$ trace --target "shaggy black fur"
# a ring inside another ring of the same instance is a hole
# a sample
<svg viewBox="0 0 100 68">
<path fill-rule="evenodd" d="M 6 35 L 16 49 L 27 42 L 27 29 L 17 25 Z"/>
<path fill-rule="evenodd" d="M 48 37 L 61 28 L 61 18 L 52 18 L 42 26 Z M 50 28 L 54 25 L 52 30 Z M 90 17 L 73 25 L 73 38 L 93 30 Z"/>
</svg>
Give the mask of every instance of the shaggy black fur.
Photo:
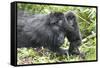
<svg viewBox="0 0 100 68">
<path fill-rule="evenodd" d="M 65 37 L 67 37 L 70 43 L 69 52 L 69 54 L 79 54 L 78 46 L 80 46 L 81 42 L 81 37 L 79 31 L 75 14 L 72 13 L 74 12 L 69 12 L 65 14 L 64 14 L 60 12 L 56 12 L 52 13 L 45 15 L 47 14 L 38 14 L 30 15 L 27 13 L 22 11 L 18 11 L 17 16 L 17 45 L 18 43 L 17 47 L 19 48 L 20 47 L 39 47 L 43 46 L 46 47 L 51 50 L 51 51 L 56 52 L 60 54 L 67 54 L 67 50 L 61 49 L 60 47 L 64 42 Z"/>
</svg>

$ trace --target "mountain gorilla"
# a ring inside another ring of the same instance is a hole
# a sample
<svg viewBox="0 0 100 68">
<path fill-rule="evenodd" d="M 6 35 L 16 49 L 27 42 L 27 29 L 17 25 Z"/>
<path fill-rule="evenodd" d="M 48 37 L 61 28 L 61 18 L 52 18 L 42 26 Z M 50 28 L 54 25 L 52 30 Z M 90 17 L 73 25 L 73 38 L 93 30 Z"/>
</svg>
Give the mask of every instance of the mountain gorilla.
<svg viewBox="0 0 100 68">
<path fill-rule="evenodd" d="M 77 23 L 76 17 L 73 12 L 69 12 L 65 14 L 60 12 L 56 12 L 48 14 L 39 14 L 29 15 L 29 14 L 22 11 L 18 11 L 17 16 L 17 46 L 18 48 L 23 47 L 42 47 L 40 46 L 46 47 L 50 50 L 57 53 L 62 55 L 64 54 L 68 54 L 69 51 L 69 54 L 80 54 L 80 52 L 78 48 L 79 45 L 80 47 L 81 41 L 81 37 L 79 31 L 79 29 Z M 67 37 L 70 43 L 70 46 L 68 51 L 60 48 L 60 47 L 64 42 L 65 37 Z"/>
<path fill-rule="evenodd" d="M 78 48 L 81 44 L 82 39 L 80 33 L 79 28 L 75 14 L 72 12 L 69 12 L 65 13 L 65 16 L 67 20 L 69 25 L 73 27 L 74 30 L 72 31 L 66 31 L 66 35 L 68 40 L 69 40 L 70 44 L 69 49 L 69 54 L 75 54 L 79 55 L 80 53 L 79 49 Z"/>
</svg>

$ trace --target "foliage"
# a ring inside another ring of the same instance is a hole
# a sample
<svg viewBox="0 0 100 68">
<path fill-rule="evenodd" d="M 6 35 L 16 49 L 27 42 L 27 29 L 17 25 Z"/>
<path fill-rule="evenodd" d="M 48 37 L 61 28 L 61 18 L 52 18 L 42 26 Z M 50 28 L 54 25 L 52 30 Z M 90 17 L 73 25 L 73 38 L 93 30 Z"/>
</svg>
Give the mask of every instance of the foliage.
<svg viewBox="0 0 100 68">
<path fill-rule="evenodd" d="M 76 16 L 77 15 L 78 22 L 82 36 L 83 42 L 81 48 L 80 46 L 80 51 L 84 52 L 85 53 L 85 57 L 84 59 L 79 56 L 74 55 L 74 56 L 65 55 L 61 56 L 54 53 L 53 53 L 47 49 L 42 47 L 40 48 L 18 48 L 17 53 L 17 58 L 18 64 L 32 64 L 45 63 L 49 63 L 64 62 L 80 61 L 92 60 L 96 60 L 96 8 L 87 7 L 83 7 L 69 6 L 64 6 L 48 5 L 44 5 L 28 4 L 24 4 L 20 3 L 22 4 L 19 3 L 17 7 L 18 7 L 18 9 L 27 11 L 33 14 L 46 14 L 52 12 L 64 12 L 64 13 L 68 11 L 71 11 L 75 12 Z M 68 42 L 66 38 L 65 41 L 65 42 L 62 47 L 68 49 Z M 66 45 L 67 43 L 67 47 Z"/>
</svg>

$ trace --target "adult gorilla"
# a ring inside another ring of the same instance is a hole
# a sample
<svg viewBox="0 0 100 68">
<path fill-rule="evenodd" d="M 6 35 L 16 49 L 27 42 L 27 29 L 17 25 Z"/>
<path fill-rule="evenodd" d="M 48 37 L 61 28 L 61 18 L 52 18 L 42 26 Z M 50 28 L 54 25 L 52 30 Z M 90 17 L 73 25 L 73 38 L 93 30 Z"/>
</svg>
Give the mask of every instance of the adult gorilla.
<svg viewBox="0 0 100 68">
<path fill-rule="evenodd" d="M 79 33 L 79 29 L 77 23 L 77 21 L 75 15 L 71 12 L 70 12 L 66 14 L 64 14 L 60 12 L 56 12 L 48 14 L 38 14 L 30 15 L 27 13 L 22 11 L 18 11 L 17 16 L 17 44 L 18 44 L 17 46 L 18 48 L 23 47 L 39 47 L 43 46 L 48 48 L 50 50 L 57 53 L 62 54 L 60 55 L 67 54 L 68 52 L 68 51 L 60 48 L 60 47 L 64 42 L 65 37 L 67 37 L 70 43 L 69 51 L 69 55 L 70 54 L 79 54 L 78 46 L 80 46 L 81 42 L 81 37 Z"/>
</svg>

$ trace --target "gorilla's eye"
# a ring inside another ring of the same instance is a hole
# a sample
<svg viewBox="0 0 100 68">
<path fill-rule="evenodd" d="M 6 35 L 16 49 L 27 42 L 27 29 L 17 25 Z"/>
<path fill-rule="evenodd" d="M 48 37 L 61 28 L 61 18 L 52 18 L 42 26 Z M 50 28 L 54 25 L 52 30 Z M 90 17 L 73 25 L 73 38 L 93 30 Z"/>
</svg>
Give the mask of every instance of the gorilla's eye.
<svg viewBox="0 0 100 68">
<path fill-rule="evenodd" d="M 68 15 L 67 20 L 70 20 L 72 18 L 69 16 Z"/>
<path fill-rule="evenodd" d="M 71 19 L 74 19 L 76 17 L 72 16 Z"/>
<path fill-rule="evenodd" d="M 67 20 L 71 20 L 74 19 L 74 16 L 69 16 L 68 15 Z"/>
</svg>

